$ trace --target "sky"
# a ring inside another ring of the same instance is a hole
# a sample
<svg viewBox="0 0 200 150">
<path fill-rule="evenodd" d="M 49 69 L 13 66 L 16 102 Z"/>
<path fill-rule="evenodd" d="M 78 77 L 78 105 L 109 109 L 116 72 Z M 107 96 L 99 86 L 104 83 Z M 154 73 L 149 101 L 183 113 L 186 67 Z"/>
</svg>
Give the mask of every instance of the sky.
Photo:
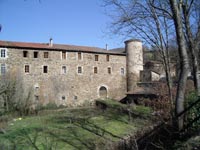
<svg viewBox="0 0 200 150">
<path fill-rule="evenodd" d="M 2 27 L 0 34 L 0 40 L 12 41 L 29 42 L 48 43 L 50 38 L 53 38 L 54 43 L 61 44 L 65 44 L 85 46 L 91 46 L 103 48 L 108 44 L 109 49 L 121 47 L 124 47 L 124 36 L 123 38 L 108 32 L 109 30 L 108 25 L 111 20 L 105 13 L 104 9 L 102 6 L 102 0 L 37 0 L 0 0 L 0 23 Z"/>
</svg>

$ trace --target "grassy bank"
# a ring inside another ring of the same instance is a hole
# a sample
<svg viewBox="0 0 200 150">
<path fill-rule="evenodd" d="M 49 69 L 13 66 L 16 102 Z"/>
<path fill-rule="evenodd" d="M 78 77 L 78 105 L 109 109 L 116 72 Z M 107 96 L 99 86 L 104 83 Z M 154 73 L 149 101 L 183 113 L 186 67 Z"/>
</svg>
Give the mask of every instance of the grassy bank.
<svg viewBox="0 0 200 150">
<path fill-rule="evenodd" d="M 79 108 L 77 109 L 72 109 L 52 110 L 44 111 L 37 116 L 32 116 L 20 118 L 12 119 L 7 122 L 6 128 L 4 128 L 2 133 L 0 133 L 0 145 L 1 149 L 19 149 L 30 150 L 35 149 L 44 150 L 48 149 L 59 150 L 71 150 L 78 149 L 85 150 L 92 149 L 105 149 L 114 142 L 115 142 L 127 135 L 133 134 L 143 129 L 153 123 L 147 118 L 141 117 L 135 117 L 130 120 L 130 116 L 124 113 L 112 109 L 108 109 L 103 111 L 99 109 L 95 108 Z"/>
</svg>

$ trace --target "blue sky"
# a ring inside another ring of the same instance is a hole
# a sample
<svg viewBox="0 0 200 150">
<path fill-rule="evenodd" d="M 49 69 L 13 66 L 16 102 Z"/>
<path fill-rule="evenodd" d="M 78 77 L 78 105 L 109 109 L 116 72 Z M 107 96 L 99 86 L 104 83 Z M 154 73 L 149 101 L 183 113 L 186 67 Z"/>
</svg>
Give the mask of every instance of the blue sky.
<svg viewBox="0 0 200 150">
<path fill-rule="evenodd" d="M 112 35 L 107 33 L 108 29 L 107 27 L 109 22 L 110 22 L 110 18 L 104 13 L 104 9 L 101 5 L 101 0 L 41 0 L 41 2 L 38 0 L 0 0 L 0 24 L 2 25 L 2 29 L 0 35 L 0 40 L 16 41 L 29 42 L 37 42 L 44 43 L 48 42 L 50 37 L 53 37 L 54 43 L 92 46 L 104 48 L 107 42 L 109 49 L 124 46 L 123 39 L 116 35 Z"/>
</svg>

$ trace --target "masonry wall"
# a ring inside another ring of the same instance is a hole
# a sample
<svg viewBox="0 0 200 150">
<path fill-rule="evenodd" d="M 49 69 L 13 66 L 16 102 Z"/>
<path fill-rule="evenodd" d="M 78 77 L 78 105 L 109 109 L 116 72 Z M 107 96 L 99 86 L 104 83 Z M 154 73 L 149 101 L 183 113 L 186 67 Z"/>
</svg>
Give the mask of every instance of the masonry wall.
<svg viewBox="0 0 200 150">
<path fill-rule="evenodd" d="M 46 104 L 50 102 L 54 102 L 59 105 L 78 105 L 87 101 L 92 101 L 101 97 L 99 90 L 103 85 L 107 90 L 107 97 L 109 98 L 120 99 L 124 97 L 126 92 L 126 57 L 123 55 L 113 55 L 89 53 L 81 53 L 81 60 L 78 59 L 78 52 L 66 51 L 66 59 L 62 58 L 62 51 L 53 51 L 24 49 L 8 48 L 7 53 L 8 58 L 4 59 L 0 59 L 0 63 L 5 63 L 7 70 L 16 74 L 22 79 L 27 91 L 31 90 L 32 96 L 34 103 L 39 103 Z M 33 52 L 38 51 L 38 58 L 33 58 Z M 48 73 L 43 73 L 44 66 L 48 66 Z M 28 51 L 28 57 L 23 57 L 23 51 Z M 25 73 L 25 65 L 29 65 L 29 72 Z M 49 57 L 44 59 L 44 52 L 48 52 Z M 82 67 L 82 73 L 77 73 L 78 67 Z M 66 66 L 66 73 L 64 73 L 62 66 Z M 95 61 L 95 55 L 98 55 L 98 61 Z M 97 73 L 94 73 L 94 67 L 97 67 Z M 111 72 L 112 73 L 108 73 L 108 68 L 110 68 Z M 109 61 L 107 61 L 107 57 L 109 57 Z"/>
</svg>

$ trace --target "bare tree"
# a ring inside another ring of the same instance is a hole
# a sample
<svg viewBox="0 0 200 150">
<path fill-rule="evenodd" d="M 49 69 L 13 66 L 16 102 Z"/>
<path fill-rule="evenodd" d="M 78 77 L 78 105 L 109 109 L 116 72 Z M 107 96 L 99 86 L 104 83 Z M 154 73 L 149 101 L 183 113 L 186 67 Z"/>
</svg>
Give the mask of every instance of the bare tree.
<svg viewBox="0 0 200 150">
<path fill-rule="evenodd" d="M 32 94 L 31 92 L 32 90 L 28 88 L 26 90 L 24 87 L 22 78 L 21 78 L 15 74 L 7 72 L 5 75 L 1 75 L 0 78 L 0 103 L 3 107 L 4 112 L 12 112 L 16 111 L 21 115 L 25 115 L 29 114 L 29 112 L 33 104 L 32 99 Z"/>
<path fill-rule="evenodd" d="M 185 38 L 184 35 L 182 20 L 182 0 L 170 0 L 170 4 L 173 15 L 174 25 L 175 23 L 176 34 L 178 47 L 178 51 L 180 59 L 180 71 L 178 85 L 176 100 L 176 106 L 175 104 L 176 110 L 176 114 L 177 114 L 181 113 L 184 109 L 184 101 L 186 82 L 189 71 L 189 64 L 187 51 Z M 180 117 L 179 117 L 177 122 L 178 128 L 179 130 L 183 128 L 183 116 L 182 116 Z"/>
<path fill-rule="evenodd" d="M 192 68 L 191 68 L 194 79 L 194 85 L 197 92 L 200 97 L 200 80 L 198 75 L 199 69 L 198 58 L 198 54 L 200 42 L 200 2 L 197 0 L 185 0 L 183 4 L 182 3 L 183 18 L 183 22 L 185 29 L 185 35 L 187 42 L 188 53 L 191 59 L 191 64 Z"/>
<path fill-rule="evenodd" d="M 141 0 L 143 1 L 135 0 L 128 0 L 124 1 L 120 0 L 104 0 L 108 6 L 112 6 L 108 9 L 116 15 L 111 17 L 114 18 L 114 22 L 112 24 L 112 31 L 115 33 L 124 33 L 127 35 L 133 34 L 137 37 L 141 38 L 152 46 L 156 47 L 160 51 L 165 69 L 167 79 L 168 83 L 169 93 L 170 95 L 170 73 L 169 62 L 170 62 L 168 50 L 169 48 L 169 39 L 175 36 L 170 32 L 175 32 L 176 40 L 177 38 L 178 51 L 180 63 L 180 71 L 178 79 L 178 85 L 176 99 L 175 110 L 175 114 L 181 113 L 184 109 L 184 102 L 185 90 L 186 82 L 189 71 L 189 64 L 187 48 L 187 41 L 190 48 L 194 45 L 198 45 L 199 40 L 196 40 L 196 43 L 192 43 L 194 38 L 191 40 L 191 36 L 192 31 L 190 26 L 190 11 L 194 7 L 191 5 L 196 0 L 169 0 L 165 1 L 157 0 Z M 177 122 L 178 127 L 180 130 L 183 126 L 183 117 L 180 117 Z M 193 55 L 193 51 L 191 51 L 192 61 L 194 65 L 193 70 L 194 70 L 196 66 L 196 62 L 195 55 Z M 199 37 L 198 32 L 196 32 L 196 37 Z M 116 8 L 114 11 L 112 10 L 113 6 Z M 183 22 L 183 17 L 184 19 L 185 22 Z"/>
<path fill-rule="evenodd" d="M 121 34 L 127 37 L 134 35 L 137 38 L 141 39 L 148 45 L 157 49 L 162 59 L 162 63 L 164 67 L 165 72 L 168 86 L 168 92 L 170 99 L 172 109 L 173 107 L 173 99 L 171 89 L 172 89 L 172 85 L 170 65 L 171 61 L 169 55 L 169 42 L 174 36 L 174 29 L 173 24 L 169 3 L 168 1 L 154 0 L 126 0 L 127 1 L 121 0 L 104 0 L 105 4 L 108 8 L 109 12 L 114 14 L 114 16 L 110 16 L 114 19 L 111 25 L 111 32 L 114 33 Z"/>
</svg>

